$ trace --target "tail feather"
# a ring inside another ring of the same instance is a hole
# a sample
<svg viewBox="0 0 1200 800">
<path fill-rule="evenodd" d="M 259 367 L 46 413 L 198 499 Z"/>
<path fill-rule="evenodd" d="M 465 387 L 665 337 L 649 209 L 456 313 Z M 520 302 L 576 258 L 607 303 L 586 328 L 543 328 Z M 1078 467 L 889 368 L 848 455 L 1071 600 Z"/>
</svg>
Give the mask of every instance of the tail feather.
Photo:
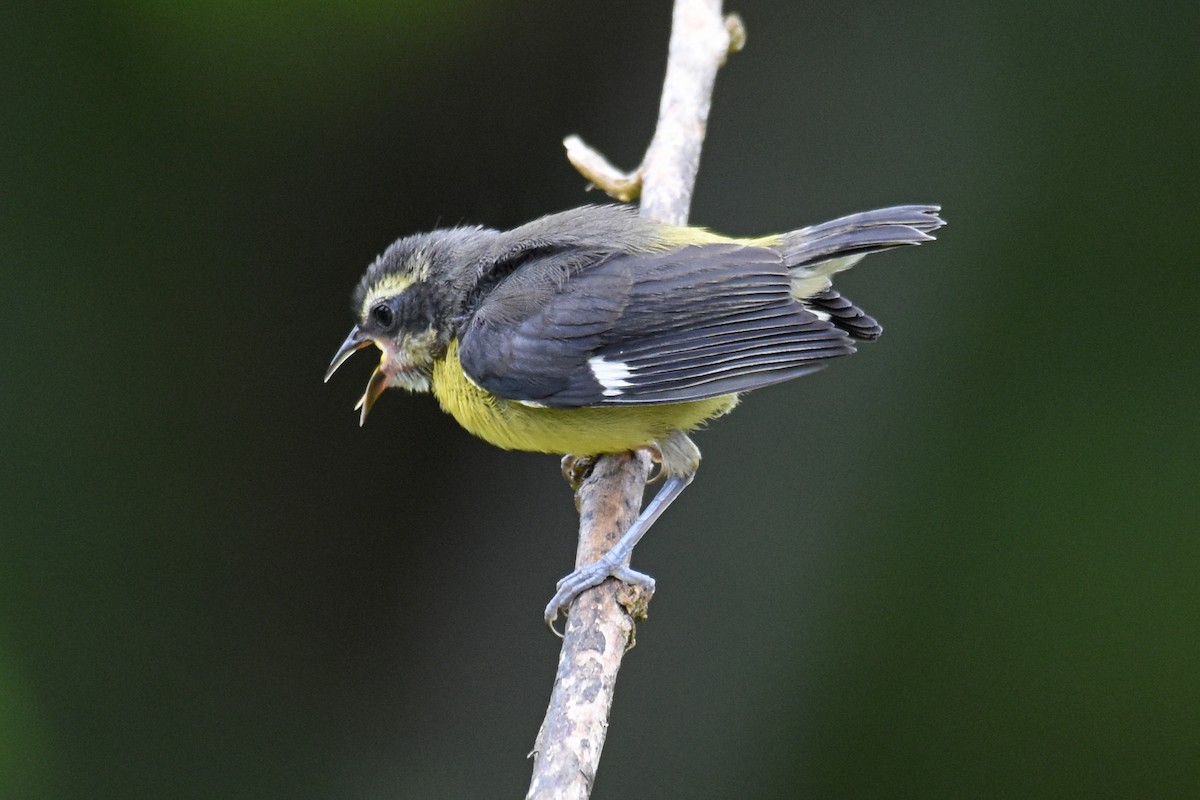
<svg viewBox="0 0 1200 800">
<path fill-rule="evenodd" d="M 868 254 L 904 245 L 914 245 L 935 239 L 932 233 L 945 224 L 939 215 L 940 207 L 933 205 L 907 205 L 879 209 L 850 215 L 782 235 L 773 246 L 781 255 L 790 272 L 792 295 L 815 313 L 856 338 L 870 340 L 878 338 L 883 329 L 875 320 L 832 288 L 832 276 L 853 266 Z"/>
<path fill-rule="evenodd" d="M 898 225 L 911 227 L 924 232 L 931 232 L 943 226 L 944 222 L 938 215 L 941 206 L 933 205 L 906 205 L 883 208 L 849 215 L 826 222 L 801 229 L 789 235 L 800 235 L 814 238 L 846 231 L 871 227 Z"/>
<path fill-rule="evenodd" d="M 938 214 L 939 206 L 913 206 L 892 207 L 854 214 L 782 235 L 775 246 L 790 269 L 810 267 L 832 258 L 865 254 L 907 244 L 917 244 L 934 239 L 930 234 L 945 224 Z"/>
<path fill-rule="evenodd" d="M 909 205 L 885 208 L 850 215 L 781 235 L 773 247 L 783 258 L 791 273 L 793 296 L 800 299 L 812 297 L 830 288 L 832 275 L 854 266 L 864 255 L 904 245 L 913 245 L 933 240 L 931 233 L 945 224 L 938 214 L 940 207 L 932 205 Z"/>
</svg>

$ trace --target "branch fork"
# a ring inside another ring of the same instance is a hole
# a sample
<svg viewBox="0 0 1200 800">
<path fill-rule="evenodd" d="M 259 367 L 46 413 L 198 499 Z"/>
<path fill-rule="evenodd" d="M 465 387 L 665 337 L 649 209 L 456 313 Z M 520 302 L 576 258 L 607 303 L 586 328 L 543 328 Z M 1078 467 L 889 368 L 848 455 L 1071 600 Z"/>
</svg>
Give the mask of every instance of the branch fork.
<svg viewBox="0 0 1200 800">
<path fill-rule="evenodd" d="M 685 123 L 684 119 L 665 118 L 669 112 L 666 103 L 668 92 L 664 85 L 663 103 L 655 136 L 641 164 L 632 171 L 623 171 L 614 165 L 602 154 L 574 133 L 563 140 L 567 159 L 589 182 L 588 189 L 598 188 L 614 199 L 626 203 L 632 202 L 641 196 L 647 161 L 655 150 L 654 141 L 674 123 Z M 700 38 L 707 35 L 711 42 L 704 48 L 721 53 L 716 66 L 725 66 L 728 55 L 742 50 L 746 42 L 746 31 L 743 22 L 738 14 L 730 14 L 723 19 L 723 31 L 719 31 L 711 25 L 711 20 L 696 20 L 697 24 L 681 34 L 689 37 L 689 44 L 706 45 Z M 711 82 L 709 82 L 704 112 L 706 121 L 708 100 L 711 96 Z M 704 131 L 702 120 L 696 144 L 702 143 Z M 672 49 L 676 45 L 673 32 Z"/>
</svg>

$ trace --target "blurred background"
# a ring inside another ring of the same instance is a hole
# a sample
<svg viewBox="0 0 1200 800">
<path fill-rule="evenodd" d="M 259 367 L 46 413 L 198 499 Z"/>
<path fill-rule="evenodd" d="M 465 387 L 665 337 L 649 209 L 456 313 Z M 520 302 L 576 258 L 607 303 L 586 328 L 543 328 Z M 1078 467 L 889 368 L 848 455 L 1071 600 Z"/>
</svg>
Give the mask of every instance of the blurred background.
<svg viewBox="0 0 1200 800">
<path fill-rule="evenodd" d="M 539 618 L 556 580 L 571 568 L 577 519 L 554 457 L 499 452 L 467 436 L 427 398 L 388 393 L 360 431 L 353 408 L 375 359 L 356 357 L 326 386 L 320 376 L 352 323 L 348 296 L 364 267 L 397 236 L 459 222 L 507 227 L 584 202 L 602 202 L 562 158 L 561 138 L 577 132 L 621 166 L 635 166 L 653 130 L 670 26 L 670 3 L 130 1 L 7 6 L 0 36 L 0 293 L 4 374 L 0 408 L 0 798 L 446 798 L 522 796 L 559 649 Z M 720 75 L 691 219 L 727 233 L 759 235 L 891 203 L 939 201 L 950 224 L 935 245 L 872 257 L 838 285 L 885 324 L 886 337 L 815 377 L 758 392 L 698 440 L 707 458 L 696 483 L 639 548 L 634 564 L 658 578 L 659 592 L 622 673 L 595 797 L 1200 797 L 1200 444 L 1196 245 L 1199 12 L 1185 4 L 862 3 L 740 1 L 750 40 Z"/>
</svg>

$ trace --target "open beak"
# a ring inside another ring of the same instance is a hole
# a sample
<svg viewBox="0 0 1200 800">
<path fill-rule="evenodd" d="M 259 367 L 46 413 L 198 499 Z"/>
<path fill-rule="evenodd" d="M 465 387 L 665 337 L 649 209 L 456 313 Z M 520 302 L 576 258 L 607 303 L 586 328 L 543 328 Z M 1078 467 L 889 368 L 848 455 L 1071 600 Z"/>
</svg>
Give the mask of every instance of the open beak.
<svg viewBox="0 0 1200 800">
<path fill-rule="evenodd" d="M 374 343 L 372 339 L 364 335 L 360 328 L 356 325 L 342 344 L 333 358 L 325 374 L 324 380 L 327 382 L 336 371 L 354 352 L 370 346 Z M 367 416 L 374 403 L 387 387 L 388 377 L 383 371 L 381 362 L 372 375 L 364 393 L 355 406 L 355 410 L 361 410 L 360 417 L 360 427 L 364 424 Z"/>
<path fill-rule="evenodd" d="M 364 335 L 360 328 L 355 325 L 333 358 L 324 376 L 324 381 L 327 382 L 341 365 L 355 352 L 371 345 L 373 341 Z"/>
<path fill-rule="evenodd" d="M 364 425 L 368 414 L 371 408 L 380 395 L 385 391 L 388 385 L 388 376 L 382 371 L 382 364 L 377 366 L 370 379 L 366 389 L 356 405 L 355 410 L 361 410 L 360 417 L 360 428 Z"/>
</svg>

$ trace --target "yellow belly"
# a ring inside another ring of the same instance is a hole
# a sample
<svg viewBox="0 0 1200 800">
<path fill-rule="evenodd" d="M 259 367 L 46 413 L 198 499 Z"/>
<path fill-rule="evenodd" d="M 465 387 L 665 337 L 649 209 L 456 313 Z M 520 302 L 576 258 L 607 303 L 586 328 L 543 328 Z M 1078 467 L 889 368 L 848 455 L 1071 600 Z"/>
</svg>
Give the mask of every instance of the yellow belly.
<svg viewBox="0 0 1200 800">
<path fill-rule="evenodd" d="M 534 407 L 494 396 L 469 381 L 462 370 L 457 353 L 457 342 L 452 342 L 444 359 L 435 362 L 432 378 L 432 391 L 442 408 L 470 433 L 496 446 L 507 449 L 562 454 L 591 455 L 636 449 L 664 439 L 674 430 L 687 432 L 731 410 L 737 403 L 737 395 L 727 395 L 700 401 L 665 405 L 588 407 L 573 409 L 555 409 Z"/>
</svg>

